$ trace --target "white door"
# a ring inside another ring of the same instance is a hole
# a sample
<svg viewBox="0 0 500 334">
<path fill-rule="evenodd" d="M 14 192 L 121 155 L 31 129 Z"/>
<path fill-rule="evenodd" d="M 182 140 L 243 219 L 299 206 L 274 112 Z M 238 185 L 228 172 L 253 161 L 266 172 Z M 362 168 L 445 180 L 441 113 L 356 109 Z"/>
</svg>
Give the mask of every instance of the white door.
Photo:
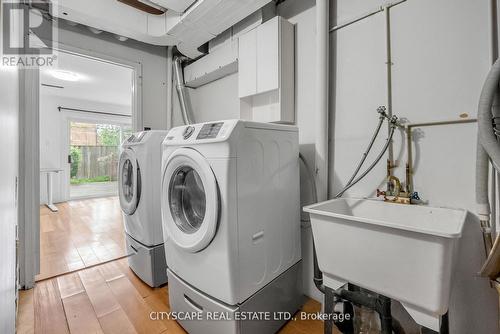
<svg viewBox="0 0 500 334">
<path fill-rule="evenodd" d="M 128 215 L 134 214 L 140 201 L 141 191 L 141 174 L 140 167 L 134 153 L 131 149 L 127 148 L 122 153 L 120 157 L 118 174 L 119 194 L 120 204 L 123 212 Z"/>
<path fill-rule="evenodd" d="M 162 183 L 162 214 L 167 236 L 175 245 L 189 252 L 197 252 L 208 246 L 215 235 L 219 216 L 219 192 L 215 176 L 207 160 L 196 150 L 187 148 L 181 148 L 172 153 L 165 166 Z"/>
</svg>

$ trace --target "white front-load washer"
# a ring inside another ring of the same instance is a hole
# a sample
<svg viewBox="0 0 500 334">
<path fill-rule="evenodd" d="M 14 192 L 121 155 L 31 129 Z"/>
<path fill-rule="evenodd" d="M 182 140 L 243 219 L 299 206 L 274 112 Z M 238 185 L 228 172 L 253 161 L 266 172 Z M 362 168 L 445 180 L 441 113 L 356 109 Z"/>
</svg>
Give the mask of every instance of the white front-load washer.
<svg viewBox="0 0 500 334">
<path fill-rule="evenodd" d="M 161 206 L 166 256 L 169 267 L 169 295 L 172 311 L 183 312 L 202 312 L 207 319 L 215 312 L 223 312 L 233 315 L 230 321 L 180 321 L 181 325 L 191 333 L 272 333 L 284 325 L 281 320 L 244 321 L 236 315 L 245 312 L 295 312 L 302 302 L 301 285 L 301 269 L 298 129 L 293 126 L 235 120 L 229 120 L 172 128 L 163 142 Z"/>
<path fill-rule="evenodd" d="M 145 131 L 131 135 L 122 145 L 122 151 L 119 162 L 119 198 L 122 211 L 125 230 L 129 266 L 144 282 L 153 287 L 159 286 L 167 282 L 165 255 L 161 219 L 160 195 L 161 183 L 161 144 L 168 131 Z"/>
</svg>

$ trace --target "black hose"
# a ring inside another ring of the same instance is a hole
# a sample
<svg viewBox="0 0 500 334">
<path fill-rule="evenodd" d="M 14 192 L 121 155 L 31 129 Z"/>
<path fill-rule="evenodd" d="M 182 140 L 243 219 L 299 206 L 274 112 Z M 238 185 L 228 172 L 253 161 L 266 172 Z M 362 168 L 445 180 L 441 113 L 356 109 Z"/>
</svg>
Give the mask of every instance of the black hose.
<svg viewBox="0 0 500 334">
<path fill-rule="evenodd" d="M 313 280 L 315 285 L 318 290 L 324 294 L 325 292 L 325 287 L 323 283 L 323 275 L 321 270 L 320 270 L 317 258 L 316 249 L 314 241 L 314 237 L 313 240 Z"/>
<path fill-rule="evenodd" d="M 302 162 L 303 163 L 306 170 L 311 183 L 311 188 L 313 200 L 313 203 L 317 203 L 318 201 L 317 187 L 316 186 L 315 176 L 312 169 L 305 158 L 300 152 L 299 154 L 299 158 Z M 301 222 L 307 223 L 310 222 L 310 219 L 302 219 L 301 217 Z"/>
</svg>

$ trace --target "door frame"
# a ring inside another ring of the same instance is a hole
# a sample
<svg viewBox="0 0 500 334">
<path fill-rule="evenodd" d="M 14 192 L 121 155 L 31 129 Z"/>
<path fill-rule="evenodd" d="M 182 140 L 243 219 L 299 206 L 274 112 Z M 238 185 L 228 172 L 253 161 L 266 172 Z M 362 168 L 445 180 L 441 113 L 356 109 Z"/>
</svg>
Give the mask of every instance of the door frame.
<svg viewBox="0 0 500 334">
<path fill-rule="evenodd" d="M 39 167 L 40 137 L 39 133 L 40 97 L 39 91 L 40 81 L 39 69 L 21 70 L 19 95 L 21 108 L 25 116 L 20 119 L 19 127 L 21 128 L 19 142 L 20 147 L 19 166 L 19 184 L 20 188 L 18 234 L 19 243 L 18 250 L 18 257 L 19 287 L 26 289 L 34 288 L 35 283 L 35 275 L 39 273 L 40 263 L 40 217 L 39 213 L 40 201 L 40 174 Z M 57 48 L 53 48 L 57 52 L 63 52 L 131 68 L 134 74 L 132 80 L 132 124 L 135 132 L 143 129 L 142 76 L 142 65 L 139 61 L 135 62 L 130 60 L 72 46 L 62 43 L 58 43 Z"/>
<path fill-rule="evenodd" d="M 72 200 L 70 192 L 70 165 L 68 162 L 68 155 L 70 155 L 70 146 L 71 122 L 75 122 L 117 125 L 134 125 L 127 121 L 131 118 L 127 115 L 122 116 L 112 115 L 99 115 L 85 114 L 85 112 L 65 111 L 61 111 L 62 115 L 62 123 L 64 127 L 61 138 L 61 142 L 63 143 L 64 147 L 61 151 L 60 161 L 63 171 L 60 176 L 64 178 L 61 183 L 62 189 L 62 197 L 63 201 L 67 201 Z M 86 197 L 80 197 L 75 199 L 93 198 L 93 196 L 88 196 Z"/>
<path fill-rule="evenodd" d="M 58 48 L 55 48 L 56 52 L 60 52 L 82 57 L 111 64 L 128 68 L 132 70 L 134 74 L 132 81 L 132 108 L 131 112 L 132 116 L 132 126 L 135 131 L 142 131 L 143 127 L 142 93 L 142 64 L 138 62 L 134 62 L 126 59 L 118 58 L 93 51 L 78 48 L 60 43 L 58 43 Z"/>
<path fill-rule="evenodd" d="M 39 212 L 40 200 L 40 172 L 39 161 L 40 153 L 39 120 L 39 91 L 40 83 L 38 70 L 32 69 L 22 69 L 18 71 L 20 75 L 19 96 L 20 107 L 19 126 L 19 167 L 18 190 L 18 239 L 17 270 L 19 287 L 26 289 L 33 288 L 35 283 L 35 275 L 39 272 L 40 264 L 40 216 Z"/>
</svg>

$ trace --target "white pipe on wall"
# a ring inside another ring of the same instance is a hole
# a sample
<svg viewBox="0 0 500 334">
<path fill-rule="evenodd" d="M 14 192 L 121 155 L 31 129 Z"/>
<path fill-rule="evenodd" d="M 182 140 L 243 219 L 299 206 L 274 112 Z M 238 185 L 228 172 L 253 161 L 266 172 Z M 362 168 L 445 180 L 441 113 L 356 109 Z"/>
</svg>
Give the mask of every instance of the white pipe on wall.
<svg viewBox="0 0 500 334">
<path fill-rule="evenodd" d="M 390 8 L 398 5 L 402 3 L 408 1 L 406 0 L 397 0 L 399 1 L 394 1 L 388 2 L 384 4 L 353 18 L 345 21 L 329 29 L 329 32 L 333 32 L 340 29 L 348 26 L 357 22 L 361 21 L 374 15 L 384 11 L 386 7 L 387 8 Z"/>
<path fill-rule="evenodd" d="M 318 194 L 318 201 L 323 201 L 328 199 L 328 113 L 329 115 L 328 101 L 329 97 L 328 92 L 329 70 L 328 62 L 329 56 L 329 0 L 316 0 L 316 95 L 316 133 L 315 146 L 316 150 L 315 157 L 315 162 L 316 182 Z"/>
<path fill-rule="evenodd" d="M 498 186 L 497 179 L 500 180 L 500 174 L 492 166 L 491 171 L 491 182 L 490 189 L 491 207 L 490 224 L 492 228 L 492 235 L 496 236 L 497 228 L 497 211 L 498 201 L 500 198 L 497 194 L 500 194 L 500 189 Z M 499 50 L 498 49 L 499 45 L 498 26 L 498 5 L 497 0 L 490 0 L 490 15 L 491 37 L 491 58 L 492 64 L 498 59 L 499 55 L 498 56 Z M 498 117 L 500 116 L 498 107 L 493 110 L 493 116 Z"/>
<path fill-rule="evenodd" d="M 386 103 L 387 109 L 387 114 L 390 119 L 393 115 L 392 106 L 392 60 L 391 37 L 391 31 L 390 6 L 384 7 L 385 19 L 386 48 L 386 75 L 387 95 L 387 99 Z M 389 169 L 392 169 L 394 162 L 393 144 L 392 141 L 389 145 L 388 152 L 388 159 L 390 163 Z M 391 127 L 388 123 L 388 133 L 392 132 L 391 131 Z"/>
</svg>

